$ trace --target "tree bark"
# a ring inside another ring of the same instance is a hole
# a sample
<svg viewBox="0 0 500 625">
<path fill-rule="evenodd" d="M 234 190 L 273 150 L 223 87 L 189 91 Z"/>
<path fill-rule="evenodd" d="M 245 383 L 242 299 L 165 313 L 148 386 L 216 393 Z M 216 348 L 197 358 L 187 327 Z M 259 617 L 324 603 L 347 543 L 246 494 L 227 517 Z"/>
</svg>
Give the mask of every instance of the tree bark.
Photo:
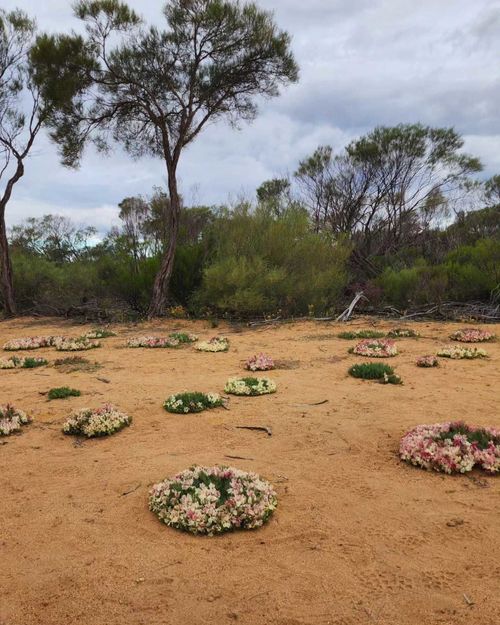
<svg viewBox="0 0 500 625">
<path fill-rule="evenodd" d="M 177 244 L 179 230 L 180 210 L 180 200 L 177 186 L 176 169 L 176 164 L 167 165 L 170 205 L 169 236 L 167 248 L 162 259 L 161 265 L 154 282 L 152 296 L 148 312 L 148 319 L 150 319 L 161 316 L 164 312 L 168 291 L 169 284 L 173 269 Z"/>
<path fill-rule="evenodd" d="M 5 219 L 5 210 L 12 193 L 12 190 L 17 181 L 24 175 L 24 166 L 21 158 L 18 158 L 16 170 L 14 174 L 8 181 L 3 196 L 0 200 L 0 289 L 3 300 L 4 313 L 8 317 L 16 316 L 16 308 L 13 281 L 13 275 L 8 243 Z"/>
<path fill-rule="evenodd" d="M 16 310 L 13 282 L 12 268 L 6 232 L 5 220 L 3 214 L 0 216 L 0 285 L 3 301 L 4 312 L 7 317 L 15 316 Z"/>
</svg>

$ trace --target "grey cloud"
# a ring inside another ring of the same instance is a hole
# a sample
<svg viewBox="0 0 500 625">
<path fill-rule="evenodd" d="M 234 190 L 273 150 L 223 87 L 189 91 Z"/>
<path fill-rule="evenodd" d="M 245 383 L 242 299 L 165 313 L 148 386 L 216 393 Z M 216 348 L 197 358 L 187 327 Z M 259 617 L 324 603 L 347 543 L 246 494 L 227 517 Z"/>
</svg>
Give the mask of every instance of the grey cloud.
<svg viewBox="0 0 500 625">
<path fill-rule="evenodd" d="M 301 82 L 285 90 L 280 99 L 262 102 L 258 119 L 236 131 L 223 123 L 207 129 L 183 155 L 180 167 L 181 187 L 186 200 L 209 204 L 221 203 L 242 193 L 252 197 L 262 180 L 294 170 L 299 160 L 320 144 L 331 143 L 337 150 L 354 137 L 378 125 L 421 121 L 430 125 L 453 126 L 465 135 L 466 149 L 482 158 L 488 175 L 500 172 L 499 142 L 500 120 L 497 109 L 500 98 L 500 8 L 496 0 L 308 0 L 256 0 L 265 8 L 274 10 L 278 24 L 292 33 L 294 50 L 301 67 Z M 45 137 L 37 146 L 8 209 L 9 224 L 29 215 L 57 212 L 73 217 L 76 221 L 96 224 L 103 232 L 117 218 L 117 203 L 127 195 L 148 194 L 155 185 L 166 186 L 163 163 L 149 158 L 134 162 L 118 147 L 108 159 L 89 150 L 77 172 L 60 167 L 55 149 Z M 8 9 L 19 5 L 38 18 L 40 28 L 54 32 L 77 27 L 68 0 L 3 0 L 2 5 Z M 161 2 L 156 0 L 129 1 L 149 21 L 159 22 Z"/>
</svg>

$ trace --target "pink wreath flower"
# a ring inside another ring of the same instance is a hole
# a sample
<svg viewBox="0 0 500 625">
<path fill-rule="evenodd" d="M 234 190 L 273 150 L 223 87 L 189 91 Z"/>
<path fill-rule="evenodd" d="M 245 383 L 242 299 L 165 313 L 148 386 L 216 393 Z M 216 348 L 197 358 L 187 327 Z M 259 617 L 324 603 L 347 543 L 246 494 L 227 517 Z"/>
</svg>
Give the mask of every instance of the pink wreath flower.
<svg viewBox="0 0 500 625">
<path fill-rule="evenodd" d="M 263 353 L 250 357 L 245 364 L 245 369 L 252 371 L 265 371 L 274 369 L 275 365 L 273 359 L 269 356 Z"/>
<path fill-rule="evenodd" d="M 387 339 L 367 339 L 361 341 L 351 350 L 353 354 L 369 357 L 383 358 L 388 357 L 396 356 L 398 352 L 396 344 L 393 340 Z"/>
<path fill-rule="evenodd" d="M 407 432 L 401 440 L 399 452 L 402 460 L 429 470 L 441 471 L 449 474 L 456 473 L 465 473 L 471 471 L 475 465 L 490 473 L 500 473 L 500 430 L 493 428 L 481 428 L 469 426 L 462 422 L 447 422 L 430 425 L 420 425 Z"/>
<path fill-rule="evenodd" d="M 465 329 L 459 330 L 451 334 L 450 337 L 453 340 L 469 343 L 474 343 L 490 341 L 494 339 L 495 335 L 491 332 L 484 330 L 472 328 L 467 328 Z"/>
<path fill-rule="evenodd" d="M 424 355 L 426 356 L 422 356 L 417 359 L 416 364 L 419 367 L 428 368 L 435 367 L 439 366 L 439 362 L 437 357 L 433 355 Z"/>
</svg>

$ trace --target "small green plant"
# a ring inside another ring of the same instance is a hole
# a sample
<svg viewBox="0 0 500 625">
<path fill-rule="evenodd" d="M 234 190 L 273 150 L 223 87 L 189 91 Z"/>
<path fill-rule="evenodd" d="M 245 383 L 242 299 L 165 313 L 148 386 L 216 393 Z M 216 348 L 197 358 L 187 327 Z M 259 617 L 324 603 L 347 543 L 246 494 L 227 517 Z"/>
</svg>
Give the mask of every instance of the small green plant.
<svg viewBox="0 0 500 625">
<path fill-rule="evenodd" d="M 198 339 L 197 335 L 196 335 L 189 333 L 178 332 L 174 332 L 169 335 L 170 338 L 173 339 L 181 344 L 184 344 L 196 342 Z"/>
<path fill-rule="evenodd" d="M 394 370 L 392 367 L 382 363 L 364 363 L 360 364 L 356 364 L 351 367 L 348 372 L 352 377 L 371 380 L 380 380 L 384 379 L 384 376 L 390 376 L 394 375 Z"/>
<path fill-rule="evenodd" d="M 223 400 L 217 393 L 186 392 L 170 396 L 164 403 L 164 407 L 168 412 L 182 414 L 202 412 L 204 410 L 218 407 L 223 405 Z"/>
<path fill-rule="evenodd" d="M 51 400 L 60 399 L 64 399 L 70 397 L 78 397 L 82 394 L 79 390 L 66 387 L 56 387 L 58 388 L 53 388 L 49 390 L 48 395 L 48 399 Z"/>
<path fill-rule="evenodd" d="M 355 331 L 349 332 L 349 331 L 338 333 L 338 338 L 350 340 L 358 339 L 381 338 L 385 336 L 385 333 L 377 331 L 371 330 L 358 330 L 360 331 Z"/>
<path fill-rule="evenodd" d="M 116 333 L 110 330 L 102 328 L 97 328 L 87 332 L 83 336 L 83 338 L 92 339 L 103 339 L 111 337 L 116 336 Z"/>
<path fill-rule="evenodd" d="M 417 338 L 421 335 L 416 331 L 410 328 L 396 328 L 388 332 L 387 336 L 391 338 Z"/>
<path fill-rule="evenodd" d="M 46 359 L 34 357 L 27 357 L 23 359 L 20 359 L 22 363 L 20 368 L 34 368 L 46 365 L 49 363 Z"/>
</svg>

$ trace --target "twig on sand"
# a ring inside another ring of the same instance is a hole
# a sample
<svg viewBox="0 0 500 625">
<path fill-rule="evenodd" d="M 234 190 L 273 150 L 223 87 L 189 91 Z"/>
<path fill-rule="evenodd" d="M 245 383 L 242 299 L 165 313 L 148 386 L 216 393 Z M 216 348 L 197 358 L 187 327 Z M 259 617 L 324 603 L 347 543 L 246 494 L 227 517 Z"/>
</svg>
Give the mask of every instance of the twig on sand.
<svg viewBox="0 0 500 625">
<path fill-rule="evenodd" d="M 106 378 L 100 377 L 96 377 L 97 380 L 107 384 L 111 383 L 110 382 L 110 380 Z"/>
<path fill-rule="evenodd" d="M 328 398 L 324 400 L 318 402 L 308 403 L 299 403 L 293 404 L 291 405 L 302 406 L 315 406 L 322 405 L 329 402 Z"/>
<path fill-rule="evenodd" d="M 272 428 L 267 426 L 236 426 L 237 429 L 245 429 L 257 431 L 261 431 L 265 432 L 269 435 L 267 436 L 272 436 Z"/>
<path fill-rule="evenodd" d="M 126 491 L 122 493 L 121 492 L 121 496 L 125 496 L 134 492 L 139 489 L 142 484 L 143 483 L 140 483 L 135 486 L 135 487 L 130 490 Z"/>
<path fill-rule="evenodd" d="M 255 460 L 254 458 L 238 456 L 236 455 L 225 455 L 224 457 L 229 459 L 248 460 Z"/>
<path fill-rule="evenodd" d="M 464 592 L 463 595 L 464 599 L 468 606 L 473 606 L 475 602 L 468 597 Z"/>
</svg>

